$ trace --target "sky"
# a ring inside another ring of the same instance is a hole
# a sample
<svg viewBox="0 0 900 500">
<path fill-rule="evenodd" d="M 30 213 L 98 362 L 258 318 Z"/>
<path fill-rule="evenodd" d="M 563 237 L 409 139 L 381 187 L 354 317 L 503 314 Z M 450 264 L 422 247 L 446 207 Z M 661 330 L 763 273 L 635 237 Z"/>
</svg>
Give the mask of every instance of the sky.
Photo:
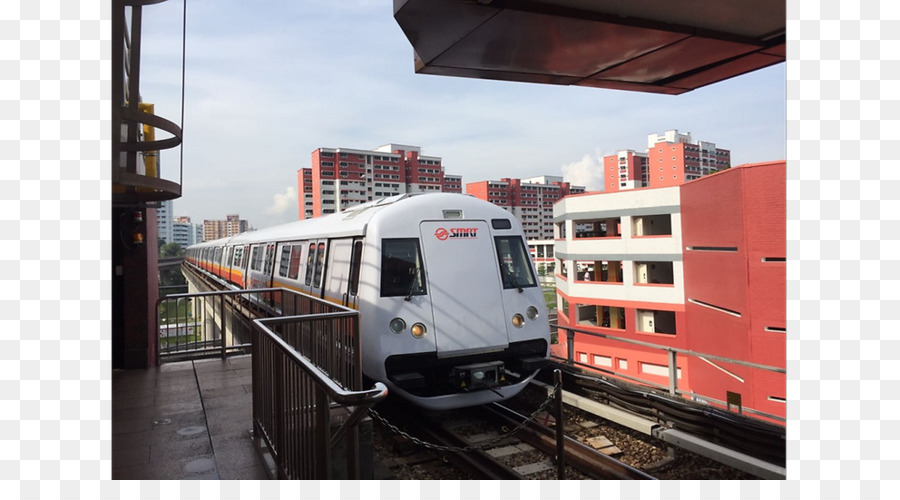
<svg viewBox="0 0 900 500">
<path fill-rule="evenodd" d="M 647 135 L 675 129 L 731 151 L 732 165 L 785 159 L 785 63 L 674 96 L 599 89 L 415 74 L 412 49 L 393 17 L 393 3 L 388 0 L 275 0 L 257 3 L 228 0 L 188 0 L 184 46 L 182 38 L 184 0 L 173 0 L 144 8 L 141 84 L 142 101 L 155 104 L 155 113 L 183 126 L 183 146 L 161 153 L 162 177 L 177 180 L 181 163 L 183 195 L 174 201 L 174 216 L 189 216 L 196 223 L 237 213 L 257 229 L 297 219 L 296 172 L 310 165 L 311 153 L 318 147 L 368 149 L 391 143 L 421 146 L 423 155 L 440 157 L 446 173 L 463 176 L 463 182 L 554 175 L 592 190 L 603 188 L 597 177 L 602 156 L 624 149 L 646 151 Z"/>
</svg>

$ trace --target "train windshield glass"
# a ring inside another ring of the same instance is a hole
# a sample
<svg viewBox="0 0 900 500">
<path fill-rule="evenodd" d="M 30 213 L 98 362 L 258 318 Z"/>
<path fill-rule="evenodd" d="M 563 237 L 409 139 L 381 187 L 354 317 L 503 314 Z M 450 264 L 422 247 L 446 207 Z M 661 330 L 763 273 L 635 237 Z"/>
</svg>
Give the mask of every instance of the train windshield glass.
<svg viewBox="0 0 900 500">
<path fill-rule="evenodd" d="M 538 286 L 530 265 L 530 258 L 521 237 L 511 236 L 497 236 L 495 239 L 502 279 L 504 289 L 519 289 Z"/>
<path fill-rule="evenodd" d="M 425 277 L 418 240 L 413 238 L 411 239 L 384 239 L 382 243 L 381 284 L 381 297 L 399 296 L 410 297 L 414 295 L 426 295 Z"/>
</svg>

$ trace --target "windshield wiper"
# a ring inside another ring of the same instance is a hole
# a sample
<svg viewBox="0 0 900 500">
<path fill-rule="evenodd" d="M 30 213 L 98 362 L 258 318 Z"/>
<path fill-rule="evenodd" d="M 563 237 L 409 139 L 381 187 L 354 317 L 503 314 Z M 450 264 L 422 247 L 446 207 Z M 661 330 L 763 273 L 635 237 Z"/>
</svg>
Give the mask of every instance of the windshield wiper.
<svg viewBox="0 0 900 500">
<path fill-rule="evenodd" d="M 410 301 L 417 286 L 417 282 L 420 276 L 421 269 L 418 263 L 416 265 L 414 277 L 411 283 L 409 291 L 404 300 L 406 301 Z"/>
<path fill-rule="evenodd" d="M 512 273 L 505 265 L 501 265 L 501 268 L 508 279 L 509 283 L 515 287 L 519 293 L 523 293 L 523 288 L 519 284 Z"/>
</svg>

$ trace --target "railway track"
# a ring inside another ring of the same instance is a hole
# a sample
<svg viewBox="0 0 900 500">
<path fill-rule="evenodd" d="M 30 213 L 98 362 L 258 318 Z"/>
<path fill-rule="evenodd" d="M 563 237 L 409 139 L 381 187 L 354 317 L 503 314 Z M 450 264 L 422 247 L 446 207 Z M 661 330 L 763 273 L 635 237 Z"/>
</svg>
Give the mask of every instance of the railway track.
<svg viewBox="0 0 900 500">
<path fill-rule="evenodd" d="M 373 437 L 376 459 L 390 470 L 382 479 L 476 479 L 499 478 L 532 479 L 558 479 L 559 475 L 555 458 L 555 403 L 542 408 L 533 420 L 547 425 L 517 429 L 525 414 L 530 414 L 546 400 L 546 389 L 534 386 L 502 404 L 445 412 L 424 413 L 420 410 L 390 399 L 376 408 L 388 421 L 376 419 Z M 681 449 L 643 433 L 566 404 L 562 420 L 566 443 L 563 474 L 566 479 L 585 479 L 611 477 L 633 477 L 667 479 L 753 480 L 761 477 L 709 457 Z M 597 450 L 616 459 L 613 463 L 597 455 Z M 628 466 L 619 472 L 617 462 Z M 594 472 L 591 468 L 607 469 Z"/>
<path fill-rule="evenodd" d="M 422 412 L 398 400 L 379 406 L 375 419 L 383 426 L 393 430 L 389 452 L 383 444 L 381 458 L 389 468 L 402 470 L 400 476 L 435 477 L 449 479 L 653 479 L 651 475 L 621 462 L 601 452 L 569 438 L 564 438 L 562 445 L 563 467 L 556 458 L 560 455 L 555 429 L 499 404 L 442 412 Z M 448 465 L 455 469 L 456 475 L 450 469 Z"/>
</svg>

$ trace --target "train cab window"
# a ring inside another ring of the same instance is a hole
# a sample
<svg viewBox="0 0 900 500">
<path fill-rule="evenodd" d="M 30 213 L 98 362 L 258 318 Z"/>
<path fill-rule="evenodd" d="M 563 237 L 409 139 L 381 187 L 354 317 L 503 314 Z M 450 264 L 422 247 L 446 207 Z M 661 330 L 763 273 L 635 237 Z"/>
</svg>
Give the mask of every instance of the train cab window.
<svg viewBox="0 0 900 500">
<path fill-rule="evenodd" d="M 299 270 L 301 259 L 302 245 L 293 245 L 291 248 L 291 253 L 289 267 L 288 278 L 297 280 L 299 274 Z"/>
<path fill-rule="evenodd" d="M 504 289 L 536 287 L 537 283 L 531 268 L 531 263 L 529 253 L 520 236 L 496 236 L 495 240 L 502 279 Z"/>
<path fill-rule="evenodd" d="M 313 264 L 315 253 L 315 243 L 310 243 L 307 257 L 306 268 L 305 284 L 310 285 L 312 281 L 313 269 Z"/>
<path fill-rule="evenodd" d="M 423 269 L 418 240 L 413 238 L 411 239 L 384 239 L 382 243 L 381 282 L 381 297 L 422 295 L 426 294 L 425 274 Z"/>
<path fill-rule="evenodd" d="M 321 287 L 321 283 L 322 273 L 324 265 L 325 259 L 325 243 L 318 243 L 315 270 L 313 278 L 313 287 L 317 288 Z"/>
</svg>

